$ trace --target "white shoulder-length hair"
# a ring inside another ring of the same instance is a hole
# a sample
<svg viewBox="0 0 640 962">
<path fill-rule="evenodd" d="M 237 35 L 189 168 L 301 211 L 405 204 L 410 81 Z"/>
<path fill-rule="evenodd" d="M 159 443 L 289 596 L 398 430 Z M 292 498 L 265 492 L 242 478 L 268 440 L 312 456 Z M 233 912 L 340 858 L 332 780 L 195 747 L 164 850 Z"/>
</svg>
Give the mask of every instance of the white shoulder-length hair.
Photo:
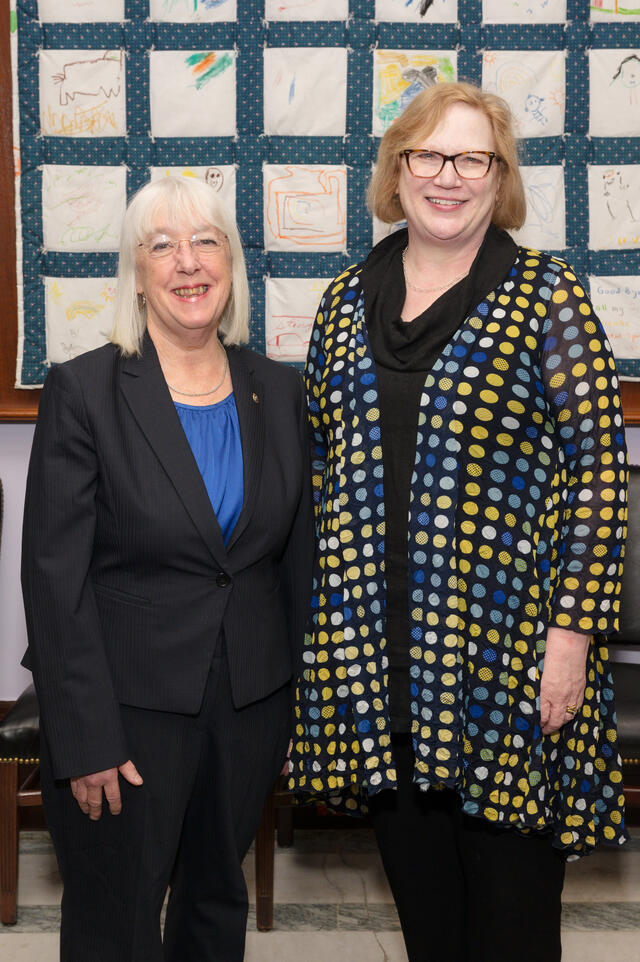
<svg viewBox="0 0 640 962">
<path fill-rule="evenodd" d="M 249 288 L 241 239 L 233 214 L 223 205 L 214 189 L 200 179 L 177 176 L 168 176 L 146 184 L 138 190 L 129 203 L 122 223 L 118 270 L 118 281 L 114 321 L 109 340 L 118 346 L 125 356 L 140 354 L 146 326 L 146 310 L 143 300 L 137 295 L 136 263 L 139 245 L 147 239 L 160 221 L 164 227 L 175 224 L 176 229 L 182 228 L 186 222 L 198 229 L 214 227 L 226 234 L 230 249 L 232 282 L 230 295 L 221 316 L 218 330 L 225 345 L 239 345 L 248 342 L 250 306 Z"/>
</svg>

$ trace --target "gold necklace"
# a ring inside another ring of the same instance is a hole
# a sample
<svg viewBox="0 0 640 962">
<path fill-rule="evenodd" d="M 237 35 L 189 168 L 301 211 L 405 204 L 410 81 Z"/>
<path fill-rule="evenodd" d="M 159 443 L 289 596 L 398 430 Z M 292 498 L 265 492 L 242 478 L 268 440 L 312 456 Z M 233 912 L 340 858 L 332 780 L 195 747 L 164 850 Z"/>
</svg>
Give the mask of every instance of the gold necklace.
<svg viewBox="0 0 640 962">
<path fill-rule="evenodd" d="M 412 291 L 422 293 L 432 293 L 452 286 L 466 276 L 469 273 L 466 271 L 451 280 L 435 287 L 423 288 L 415 285 L 410 282 L 407 275 L 406 260 L 408 246 L 403 249 L 402 254 L 403 272 L 406 286 Z"/>
<path fill-rule="evenodd" d="M 166 382 L 169 389 L 174 393 L 183 396 L 194 398 L 204 397 L 216 393 L 223 384 L 228 372 L 228 357 L 224 346 L 221 344 L 222 349 L 224 356 L 223 374 L 220 380 L 216 386 L 209 390 L 204 392 L 190 392 L 180 391 Z"/>
</svg>

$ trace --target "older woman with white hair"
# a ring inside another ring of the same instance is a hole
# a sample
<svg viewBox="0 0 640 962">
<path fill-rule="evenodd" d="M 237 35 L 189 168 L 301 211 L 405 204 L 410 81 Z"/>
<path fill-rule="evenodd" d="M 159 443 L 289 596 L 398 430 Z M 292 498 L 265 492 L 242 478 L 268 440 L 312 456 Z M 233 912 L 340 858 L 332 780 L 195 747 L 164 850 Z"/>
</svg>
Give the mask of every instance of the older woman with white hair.
<svg viewBox="0 0 640 962">
<path fill-rule="evenodd" d="M 311 501 L 302 381 L 296 373 L 247 349 L 249 298 L 241 241 L 235 224 L 208 184 L 181 178 L 168 178 L 143 186 L 128 206 L 123 225 L 113 342 L 52 369 L 44 387 L 29 470 L 24 523 L 23 582 L 29 639 L 25 664 L 32 669 L 41 708 L 43 798 L 63 881 L 61 959 L 97 962 L 239 962 L 243 957 L 248 897 L 240 865 L 258 826 L 265 798 L 283 762 L 290 733 L 290 679 L 302 642 L 312 552 Z M 159 914 L 170 884 L 163 943 Z"/>
</svg>

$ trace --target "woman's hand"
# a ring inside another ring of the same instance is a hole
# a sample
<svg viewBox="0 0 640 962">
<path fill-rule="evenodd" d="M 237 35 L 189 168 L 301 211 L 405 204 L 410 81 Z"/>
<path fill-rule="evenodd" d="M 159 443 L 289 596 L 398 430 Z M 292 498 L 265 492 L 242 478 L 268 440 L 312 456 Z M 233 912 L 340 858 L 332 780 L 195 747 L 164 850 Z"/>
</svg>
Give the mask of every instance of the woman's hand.
<svg viewBox="0 0 640 962">
<path fill-rule="evenodd" d="M 566 710 L 568 706 L 574 706 L 578 708 L 582 705 L 586 680 L 585 665 L 590 636 L 555 627 L 548 629 L 546 644 L 546 650 L 540 688 L 540 710 L 542 733 L 549 734 L 558 731 L 563 725 L 572 720 L 574 715 Z"/>
<path fill-rule="evenodd" d="M 143 780 L 132 761 L 128 761 L 118 767 L 70 779 L 71 790 L 73 795 L 84 814 L 88 814 L 91 821 L 100 819 L 102 812 L 102 797 L 103 791 L 112 815 L 120 814 L 122 807 L 118 775 L 121 774 L 131 785 L 138 786 L 142 784 Z"/>
<path fill-rule="evenodd" d="M 285 759 L 280 772 L 280 775 L 289 775 L 289 760 L 292 747 L 293 743 L 292 739 L 290 739 Z"/>
</svg>

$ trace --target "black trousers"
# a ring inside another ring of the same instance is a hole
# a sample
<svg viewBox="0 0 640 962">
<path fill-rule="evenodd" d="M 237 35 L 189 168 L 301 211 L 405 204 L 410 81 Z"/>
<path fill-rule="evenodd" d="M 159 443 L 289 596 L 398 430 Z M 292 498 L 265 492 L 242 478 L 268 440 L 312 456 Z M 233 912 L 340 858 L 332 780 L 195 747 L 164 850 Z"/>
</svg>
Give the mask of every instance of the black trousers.
<svg viewBox="0 0 640 962">
<path fill-rule="evenodd" d="M 290 732 L 290 694 L 288 685 L 260 701 L 237 711 L 232 704 L 225 651 L 221 643 L 213 662 L 201 712 L 196 717 L 121 707 L 132 758 L 145 783 L 134 788 L 121 778 L 122 814 L 111 817 L 105 803 L 101 820 L 92 823 L 73 799 L 68 782 L 53 782 L 46 746 L 42 746 L 41 774 L 45 815 L 53 838 L 63 884 L 61 932 L 61 962 L 242 962 L 244 950 L 248 900 L 241 864 L 259 825 L 265 799 L 284 760 Z M 170 882 L 171 887 L 162 944 L 160 912 Z"/>
<path fill-rule="evenodd" d="M 552 847 L 549 835 L 524 836 L 513 830 L 494 827 L 483 819 L 462 815 L 458 796 L 452 791 L 421 791 L 412 784 L 413 757 L 408 736 L 393 736 L 393 748 L 398 770 L 398 792 L 384 791 L 370 799 L 371 820 L 400 919 L 409 962 L 558 962 L 561 958 L 560 923 L 565 859 Z"/>
</svg>

